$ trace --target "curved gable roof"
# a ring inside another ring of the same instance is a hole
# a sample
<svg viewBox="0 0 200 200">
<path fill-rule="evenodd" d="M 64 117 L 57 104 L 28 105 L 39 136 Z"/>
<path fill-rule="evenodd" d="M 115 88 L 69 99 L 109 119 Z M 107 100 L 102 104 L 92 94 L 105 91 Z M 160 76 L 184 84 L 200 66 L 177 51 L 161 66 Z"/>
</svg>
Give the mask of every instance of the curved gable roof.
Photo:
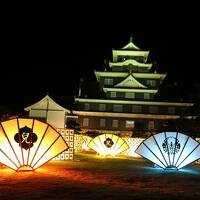
<svg viewBox="0 0 200 200">
<path fill-rule="evenodd" d="M 129 75 L 122 81 L 114 86 L 115 87 L 124 87 L 139 88 L 147 88 L 147 87 L 135 79 L 131 73 L 130 75 Z"/>
<path fill-rule="evenodd" d="M 139 50 L 141 49 L 134 44 L 135 43 L 129 42 L 128 44 L 123 47 L 122 48 L 122 49 L 127 50 Z"/>
</svg>

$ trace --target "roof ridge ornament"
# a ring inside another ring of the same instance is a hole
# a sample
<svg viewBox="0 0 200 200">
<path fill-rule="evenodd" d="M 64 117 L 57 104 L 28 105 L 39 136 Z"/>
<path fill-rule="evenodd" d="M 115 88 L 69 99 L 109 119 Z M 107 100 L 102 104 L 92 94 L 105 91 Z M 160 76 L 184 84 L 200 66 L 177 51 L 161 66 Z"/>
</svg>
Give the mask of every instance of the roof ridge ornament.
<svg viewBox="0 0 200 200">
<path fill-rule="evenodd" d="M 128 44 L 127 44 L 123 47 L 122 48 L 122 49 L 133 50 L 140 50 L 140 48 L 133 43 L 133 38 L 131 34 L 129 40 Z"/>
<path fill-rule="evenodd" d="M 129 42 L 133 43 L 131 42 L 133 42 L 133 38 L 131 34 L 130 37 Z"/>
</svg>

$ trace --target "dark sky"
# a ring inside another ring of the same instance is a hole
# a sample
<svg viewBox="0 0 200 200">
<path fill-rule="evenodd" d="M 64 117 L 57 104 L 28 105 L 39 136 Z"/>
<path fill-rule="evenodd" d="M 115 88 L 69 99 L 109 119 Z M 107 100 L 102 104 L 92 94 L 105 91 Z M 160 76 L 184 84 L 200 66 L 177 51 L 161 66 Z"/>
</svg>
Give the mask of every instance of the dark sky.
<svg viewBox="0 0 200 200">
<path fill-rule="evenodd" d="M 94 80 L 93 70 L 101 67 L 105 58 L 112 59 L 112 48 L 120 48 L 128 43 L 131 34 L 135 44 L 144 50 L 150 50 L 149 61 L 157 61 L 158 72 L 164 72 L 168 73 L 168 77 L 163 84 L 169 84 L 177 81 L 186 91 L 191 89 L 192 85 L 200 82 L 198 70 L 200 66 L 199 61 L 199 26 L 197 8 L 193 3 L 192 5 L 182 4 L 176 6 L 173 4 L 150 4 L 142 3 L 138 5 L 124 1 L 120 3 L 113 1 L 113 5 L 109 6 L 103 3 L 87 4 L 68 5 L 64 6 L 47 8 L 35 11 L 32 17 L 32 21 L 22 25 L 22 28 L 15 24 L 14 34 L 12 33 L 6 36 L 6 40 L 11 39 L 5 50 L 9 55 L 6 59 L 7 61 L 3 73 L 2 81 L 6 85 L 2 91 L 1 105 L 27 106 L 46 94 L 47 90 L 52 95 L 71 97 L 77 92 L 79 78 L 82 76 L 89 80 Z M 30 25 L 30 29 L 24 31 L 24 26 Z"/>
</svg>

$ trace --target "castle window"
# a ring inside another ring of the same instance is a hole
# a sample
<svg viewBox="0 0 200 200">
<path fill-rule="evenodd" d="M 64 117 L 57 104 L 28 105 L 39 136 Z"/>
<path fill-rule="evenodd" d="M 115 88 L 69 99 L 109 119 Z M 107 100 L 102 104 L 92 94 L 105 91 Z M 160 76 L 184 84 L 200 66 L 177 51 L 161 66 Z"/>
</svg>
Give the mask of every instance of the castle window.
<svg viewBox="0 0 200 200">
<path fill-rule="evenodd" d="M 138 67 L 138 72 L 147 72 L 146 68 L 144 68 L 140 67 L 139 69 Z"/>
<path fill-rule="evenodd" d="M 118 120 L 113 120 L 112 122 L 112 126 L 113 128 L 117 128 L 118 126 Z"/>
<path fill-rule="evenodd" d="M 158 106 L 149 106 L 149 112 L 152 113 L 158 113 Z"/>
<path fill-rule="evenodd" d="M 142 106 L 140 105 L 132 105 L 132 112 L 137 113 L 141 113 L 142 111 Z"/>
<path fill-rule="evenodd" d="M 116 96 L 116 92 L 111 92 L 110 95 L 111 98 L 115 98 Z"/>
<path fill-rule="evenodd" d="M 149 85 L 153 87 L 157 86 L 156 85 L 156 81 L 154 80 L 147 80 L 147 85 Z"/>
<path fill-rule="evenodd" d="M 133 98 L 131 99 L 135 98 L 135 93 L 131 92 L 126 92 L 125 94 L 125 98 Z"/>
<path fill-rule="evenodd" d="M 168 107 L 168 114 L 175 114 L 175 107 Z"/>
<path fill-rule="evenodd" d="M 89 110 L 90 108 L 90 104 L 89 103 L 85 103 L 84 106 L 84 110 Z"/>
<path fill-rule="evenodd" d="M 144 93 L 144 99 L 150 99 L 150 94 L 148 93 Z"/>
<path fill-rule="evenodd" d="M 187 113 L 187 108 L 185 107 L 181 107 L 180 110 L 180 114 L 183 115 Z"/>
<path fill-rule="evenodd" d="M 85 127 L 89 126 L 89 118 L 83 118 L 83 127 Z"/>
<path fill-rule="evenodd" d="M 99 104 L 99 111 L 105 111 L 106 109 L 106 104 Z"/>
<path fill-rule="evenodd" d="M 107 85 L 113 85 L 113 79 L 111 78 L 105 78 L 104 80 L 104 84 Z"/>
<path fill-rule="evenodd" d="M 126 59 L 126 57 L 122 57 L 122 61 L 125 61 Z"/>
<path fill-rule="evenodd" d="M 126 120 L 126 128 L 134 128 L 134 121 L 130 120 Z"/>
<path fill-rule="evenodd" d="M 106 120 L 104 119 L 100 119 L 100 127 L 105 127 Z"/>
<path fill-rule="evenodd" d="M 126 60 L 128 57 L 122 56 L 118 56 L 118 62 L 122 62 Z"/>
<path fill-rule="evenodd" d="M 122 105 L 113 105 L 113 111 L 118 112 L 122 112 L 122 107 L 123 109 Z"/>
</svg>

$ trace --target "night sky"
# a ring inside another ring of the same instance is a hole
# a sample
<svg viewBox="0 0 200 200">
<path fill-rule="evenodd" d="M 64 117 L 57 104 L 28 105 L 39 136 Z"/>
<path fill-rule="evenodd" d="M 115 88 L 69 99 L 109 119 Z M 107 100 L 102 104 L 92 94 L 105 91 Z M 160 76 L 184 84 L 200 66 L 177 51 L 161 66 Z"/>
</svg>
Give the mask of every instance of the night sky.
<svg viewBox="0 0 200 200">
<path fill-rule="evenodd" d="M 78 92 L 78 85 L 80 77 L 84 77 L 87 81 L 95 81 L 93 70 L 101 69 L 104 59 L 112 60 L 112 48 L 120 48 L 128 43 L 130 35 L 132 35 L 134 43 L 143 50 L 150 50 L 149 62 L 157 62 L 157 72 L 169 73 L 163 84 L 168 85 L 176 83 L 180 85 L 185 95 L 195 84 L 200 83 L 198 70 L 199 66 L 199 24 L 195 5 L 166 5 L 149 5 L 142 2 L 140 5 L 125 3 L 126 1 L 119 4 L 115 2 L 111 7 L 104 3 L 94 5 L 88 4 L 72 6 L 70 5 L 64 7 L 54 8 L 52 4 L 52 9 L 46 8 L 45 10 L 35 11 L 31 23 L 26 23 L 22 26 L 30 25 L 30 30 L 24 31 L 24 27 L 19 26 L 15 24 L 14 33 L 5 36 L 5 40 L 10 42 L 5 49 L 7 62 L 3 68 L 3 74 L 1 83 L 5 83 L 2 90 L 1 105 L 7 105 L 22 108 L 31 104 L 38 100 L 48 92 L 50 96 L 65 97 L 70 103 L 72 96 Z"/>
</svg>

